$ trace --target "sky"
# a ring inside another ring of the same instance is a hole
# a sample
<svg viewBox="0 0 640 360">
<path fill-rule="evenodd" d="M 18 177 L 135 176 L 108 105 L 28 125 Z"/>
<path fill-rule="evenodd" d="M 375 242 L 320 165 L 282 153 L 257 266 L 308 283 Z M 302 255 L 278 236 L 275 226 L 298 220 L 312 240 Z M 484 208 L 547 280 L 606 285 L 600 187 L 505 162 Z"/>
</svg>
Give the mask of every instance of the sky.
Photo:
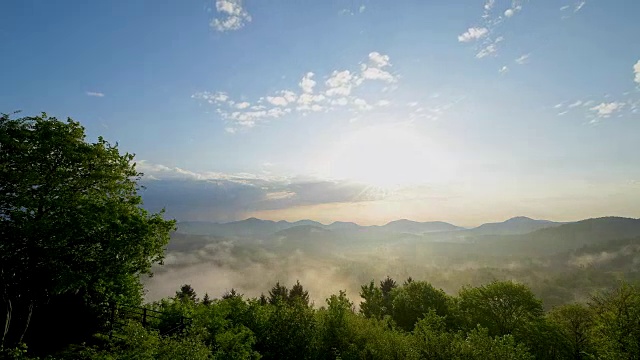
<svg viewBox="0 0 640 360">
<path fill-rule="evenodd" d="M 137 168 L 145 174 L 143 198 L 149 210 L 165 208 L 168 216 L 181 220 L 232 221 L 252 217 L 277 220 L 355 221 L 361 224 L 381 224 L 401 217 L 419 221 L 442 220 L 466 227 L 519 215 L 563 221 L 610 215 L 640 218 L 640 21 L 640 2 L 635 0 L 405 0 L 308 0 L 80 1 L 10 0 L 0 3 L 0 79 L 0 113 L 22 110 L 22 115 L 48 114 L 62 119 L 70 117 L 84 124 L 89 141 L 101 135 L 124 151 L 136 154 Z"/>
</svg>

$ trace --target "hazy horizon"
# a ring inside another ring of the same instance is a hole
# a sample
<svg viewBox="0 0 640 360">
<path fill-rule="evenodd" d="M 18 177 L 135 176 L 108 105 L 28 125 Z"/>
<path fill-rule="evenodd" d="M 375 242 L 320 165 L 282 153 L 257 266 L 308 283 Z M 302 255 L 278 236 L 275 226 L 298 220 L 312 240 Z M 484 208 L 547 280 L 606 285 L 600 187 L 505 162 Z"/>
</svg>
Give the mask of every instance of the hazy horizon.
<svg viewBox="0 0 640 360">
<path fill-rule="evenodd" d="M 284 221 L 291 223 L 302 221 L 314 221 L 326 226 L 336 223 L 353 223 L 360 226 L 383 226 L 396 221 L 408 221 L 425 223 L 432 222 L 442 222 L 468 229 L 474 228 L 485 224 L 500 223 L 517 218 L 527 218 L 536 221 L 548 221 L 560 223 L 568 223 L 591 219 L 612 217 L 617 218 L 625 218 L 636 219 L 635 217 L 623 216 L 612 214 L 585 218 L 579 218 L 566 220 L 562 220 L 541 218 L 534 218 L 524 215 L 516 215 L 506 218 L 469 225 L 460 224 L 442 219 L 437 219 L 417 220 L 409 218 L 397 218 L 382 222 L 373 223 L 373 222 L 368 223 L 349 220 L 326 220 L 322 221 L 312 218 L 295 218 L 291 219 L 269 218 L 259 218 L 253 216 L 236 220 L 217 222 L 218 221 L 200 220 L 178 220 L 178 224 L 190 222 L 200 222 L 222 224 L 240 222 L 252 219 L 277 222 Z"/>
</svg>

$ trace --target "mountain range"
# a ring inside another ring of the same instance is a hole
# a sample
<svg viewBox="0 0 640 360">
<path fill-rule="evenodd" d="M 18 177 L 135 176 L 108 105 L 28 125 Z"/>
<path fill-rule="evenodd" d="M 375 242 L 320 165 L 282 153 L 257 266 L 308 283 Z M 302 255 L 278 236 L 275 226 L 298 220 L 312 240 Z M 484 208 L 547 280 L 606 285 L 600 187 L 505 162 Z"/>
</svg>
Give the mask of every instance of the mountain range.
<svg viewBox="0 0 640 360">
<path fill-rule="evenodd" d="M 284 230 L 302 226 L 310 226 L 322 229 L 336 231 L 378 231 L 390 233 L 421 235 L 431 233 L 460 233 L 456 235 L 510 235 L 525 234 L 537 230 L 562 225 L 562 223 L 545 220 L 537 220 L 526 217 L 518 216 L 507 220 L 503 222 L 483 224 L 475 228 L 470 229 L 439 221 L 421 222 L 404 219 L 392 221 L 382 226 L 376 225 L 364 226 L 351 222 L 334 222 L 330 224 L 324 224 L 311 220 L 302 220 L 293 222 L 265 220 L 254 218 L 239 221 L 224 223 L 220 223 L 196 221 L 187 221 L 178 223 L 178 232 L 193 235 L 204 235 L 226 237 L 250 237 L 271 235 Z"/>
</svg>

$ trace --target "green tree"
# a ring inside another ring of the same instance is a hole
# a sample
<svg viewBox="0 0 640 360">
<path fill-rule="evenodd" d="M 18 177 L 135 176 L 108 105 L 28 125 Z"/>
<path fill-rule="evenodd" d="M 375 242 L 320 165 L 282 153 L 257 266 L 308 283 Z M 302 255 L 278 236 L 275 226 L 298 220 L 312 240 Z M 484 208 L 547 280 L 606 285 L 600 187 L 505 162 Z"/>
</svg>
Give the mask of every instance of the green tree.
<svg viewBox="0 0 640 360">
<path fill-rule="evenodd" d="M 566 348 L 566 357 L 577 360 L 590 358 L 592 352 L 590 335 L 593 322 L 593 312 L 587 307 L 581 304 L 571 304 L 560 307 L 554 309 L 546 317 L 560 329 L 561 336 Z"/>
<path fill-rule="evenodd" d="M 142 286 L 139 279 L 141 274 L 149 274 L 152 264 L 162 261 L 163 252 L 175 223 L 163 219 L 162 214 L 150 214 L 141 207 L 138 182 L 142 174 L 136 171 L 132 153 L 120 154 L 119 149 L 100 137 L 96 143 L 86 142 L 83 126 L 69 118 L 65 123 L 44 114 L 40 116 L 14 119 L 4 113 L 0 118 L 0 241 L 0 279 L 5 329 L 2 339 L 4 345 L 20 342 L 24 337 L 35 309 L 47 303 L 55 296 L 67 294 L 82 298 L 85 304 L 97 305 L 113 301 L 139 304 L 142 298 Z"/>
<path fill-rule="evenodd" d="M 296 302 L 300 302 L 305 305 L 309 306 L 309 296 L 308 291 L 304 290 L 304 287 L 300 284 L 299 280 L 295 283 L 290 290 L 288 295 L 288 299 L 290 303 Z"/>
<path fill-rule="evenodd" d="M 465 287 L 460 291 L 458 299 L 458 307 L 467 325 L 467 329 L 472 329 L 479 325 L 487 329 L 492 336 L 499 336 L 516 333 L 524 328 L 531 321 L 541 317 L 543 313 L 542 303 L 526 285 L 515 283 L 511 281 L 495 281 L 489 284 L 475 288 Z"/>
<path fill-rule="evenodd" d="M 640 291 L 638 287 L 627 284 L 623 284 L 618 288 L 614 290 L 593 296 L 590 304 L 594 314 L 594 333 L 593 340 L 596 344 L 599 358 L 606 359 L 640 359 Z"/>
<path fill-rule="evenodd" d="M 431 284 L 423 281 L 413 281 L 393 290 L 391 294 L 392 302 L 392 317 L 401 328 L 407 331 L 411 331 L 415 323 L 431 310 L 434 310 L 438 316 L 445 316 L 449 315 L 450 301 L 449 297 L 443 290 L 434 288 Z"/>
<path fill-rule="evenodd" d="M 197 295 L 195 291 L 191 286 L 190 284 L 185 284 L 181 286 L 180 291 L 176 291 L 175 299 L 184 302 L 189 302 L 196 303 L 198 299 L 197 300 Z"/>
<path fill-rule="evenodd" d="M 384 308 L 382 292 L 380 288 L 376 287 L 374 282 L 372 279 L 369 284 L 361 286 L 361 290 L 360 295 L 363 300 L 360 304 L 360 313 L 368 318 L 372 318 L 381 319 L 385 313 L 385 308 Z"/>
<path fill-rule="evenodd" d="M 268 301 L 271 304 L 276 304 L 281 302 L 285 302 L 288 300 L 289 296 L 289 292 L 288 288 L 284 285 L 281 285 L 278 281 L 269 292 L 269 296 Z"/>
</svg>

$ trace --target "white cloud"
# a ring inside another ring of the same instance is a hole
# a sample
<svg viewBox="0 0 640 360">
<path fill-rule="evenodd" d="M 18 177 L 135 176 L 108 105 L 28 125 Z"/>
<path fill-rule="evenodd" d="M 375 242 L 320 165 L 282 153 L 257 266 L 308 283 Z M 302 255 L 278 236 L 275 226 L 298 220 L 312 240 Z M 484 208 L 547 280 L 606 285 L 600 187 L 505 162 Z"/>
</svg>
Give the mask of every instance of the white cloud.
<svg viewBox="0 0 640 360">
<path fill-rule="evenodd" d="M 206 91 L 202 92 L 198 92 L 192 95 L 191 97 L 195 99 L 203 100 L 211 104 L 215 103 L 219 103 L 226 102 L 229 98 L 228 94 L 224 92 L 217 92 L 213 93 Z"/>
<path fill-rule="evenodd" d="M 568 105 L 569 108 L 574 108 L 582 105 L 584 103 L 580 100 L 579 100 L 575 101 L 575 102 Z"/>
<path fill-rule="evenodd" d="M 495 0 L 487 0 L 487 1 L 484 6 L 485 11 L 489 11 L 493 8 L 495 4 Z"/>
<path fill-rule="evenodd" d="M 326 96 L 346 96 L 350 95 L 352 88 L 352 82 L 354 79 L 354 77 L 349 70 L 339 71 L 335 70 L 329 78 L 324 84 L 329 88 L 326 92 Z"/>
<path fill-rule="evenodd" d="M 289 103 L 288 102 L 284 97 L 275 97 L 267 96 L 266 98 L 269 103 L 276 106 L 285 106 Z"/>
<path fill-rule="evenodd" d="M 319 111 L 323 110 L 323 107 L 321 105 L 315 104 L 311 106 L 311 110 L 316 112 Z"/>
<path fill-rule="evenodd" d="M 366 101 L 366 100 L 359 98 L 355 98 L 353 102 L 353 103 L 357 108 L 359 110 L 371 110 L 373 107 L 369 104 Z"/>
<path fill-rule="evenodd" d="M 509 18 L 510 17 L 512 17 L 515 13 L 513 9 L 507 9 L 504 13 L 505 16 Z"/>
<path fill-rule="evenodd" d="M 578 12 L 579 11 L 586 5 L 586 1 L 582 1 L 578 4 L 577 4 L 574 10 L 574 12 Z"/>
<path fill-rule="evenodd" d="M 640 84 L 640 60 L 638 60 L 638 61 L 633 67 L 635 77 L 634 80 L 636 83 Z"/>
<path fill-rule="evenodd" d="M 101 92 L 87 91 L 86 94 L 87 96 L 96 97 L 104 97 L 105 95 L 105 94 Z"/>
<path fill-rule="evenodd" d="M 317 82 L 313 80 L 314 73 L 312 72 L 308 72 L 302 79 L 299 84 L 300 88 L 306 93 L 312 93 L 314 88 Z"/>
<path fill-rule="evenodd" d="M 555 105 L 554 108 L 557 109 L 558 109 L 564 106 L 564 105 L 563 103 L 559 103 Z"/>
<path fill-rule="evenodd" d="M 380 54 L 379 52 L 372 52 L 370 53 L 369 53 L 368 57 L 371 62 L 372 66 L 375 66 L 381 68 L 392 65 L 390 63 L 390 57 L 387 55 Z"/>
<path fill-rule="evenodd" d="M 501 74 L 504 74 L 508 72 L 509 70 L 509 68 L 505 65 L 506 66 L 502 66 L 499 70 L 500 75 Z"/>
<path fill-rule="evenodd" d="M 246 23 L 251 22 L 252 19 L 248 12 L 242 7 L 242 0 L 216 0 L 216 11 L 222 16 L 212 20 L 210 26 L 221 32 L 241 29 Z"/>
<path fill-rule="evenodd" d="M 359 8 L 359 12 L 362 13 L 366 10 L 366 6 L 365 5 L 361 5 Z"/>
<path fill-rule="evenodd" d="M 362 72 L 363 79 L 376 80 L 382 80 L 388 82 L 394 82 L 395 78 L 392 74 L 379 68 L 371 67 L 367 67 L 364 64 L 365 68 Z"/>
<path fill-rule="evenodd" d="M 322 102 L 326 98 L 323 94 L 313 95 L 308 93 L 304 93 L 303 95 L 302 93 L 298 99 L 298 104 L 307 105 L 309 105 L 315 102 Z"/>
<path fill-rule="evenodd" d="M 296 101 L 297 97 L 297 95 L 293 92 L 288 90 L 284 90 L 279 92 L 279 96 L 267 96 L 266 99 L 270 104 L 277 106 L 286 106 L 290 103 Z"/>
<path fill-rule="evenodd" d="M 484 37 L 488 34 L 488 29 L 484 27 L 475 27 L 473 28 L 469 28 L 466 32 L 461 35 L 458 36 L 458 41 L 461 42 L 467 42 L 480 39 Z"/>
<path fill-rule="evenodd" d="M 520 65 L 524 65 L 524 64 L 528 63 L 529 57 L 530 59 L 530 54 L 524 54 L 516 59 L 515 58 L 515 62 Z"/>
<path fill-rule="evenodd" d="M 621 102 L 614 102 L 606 103 L 604 102 L 600 104 L 589 109 L 596 112 L 598 117 L 607 118 L 618 111 L 619 111 L 623 108 L 625 104 Z"/>
<path fill-rule="evenodd" d="M 564 5 L 566 6 L 562 6 L 560 9 L 560 11 L 564 11 L 570 8 L 570 6 L 568 5 Z"/>
<path fill-rule="evenodd" d="M 292 197 L 296 196 L 296 193 L 292 191 L 279 191 L 275 192 L 270 192 L 265 195 L 266 200 L 276 200 L 292 198 Z"/>
<path fill-rule="evenodd" d="M 332 99 L 330 102 L 331 106 L 332 105 L 344 106 L 348 104 L 348 99 L 344 97 L 340 97 L 342 98 Z"/>
<path fill-rule="evenodd" d="M 376 52 L 372 52 L 368 54 L 366 63 L 361 63 L 359 71 L 345 70 L 334 70 L 322 84 L 313 79 L 317 76 L 312 72 L 307 72 L 297 85 L 301 89 L 297 92 L 286 90 L 281 90 L 267 96 L 260 97 L 252 104 L 247 101 L 235 101 L 225 92 L 212 92 L 204 91 L 193 94 L 192 98 L 214 105 L 215 111 L 221 119 L 227 122 L 227 132 L 235 132 L 242 128 L 250 128 L 273 119 L 279 118 L 294 112 L 299 112 L 306 116 L 309 112 L 334 111 L 341 107 L 352 112 L 372 109 L 376 107 L 390 106 L 390 100 L 374 100 L 363 97 L 353 96 L 354 90 L 363 87 L 371 81 L 378 80 L 394 84 L 383 88 L 365 88 L 363 94 L 373 95 L 370 90 L 375 90 L 383 93 L 397 87 L 397 76 L 385 70 L 391 66 L 390 56 Z"/>
<path fill-rule="evenodd" d="M 238 109 L 245 109 L 249 107 L 250 107 L 250 103 L 246 102 L 242 102 L 235 104 L 235 106 Z"/>
<path fill-rule="evenodd" d="M 493 54 L 497 51 L 497 47 L 495 43 L 492 43 L 483 48 L 476 54 L 476 58 L 478 58 L 480 59 L 492 54 Z"/>
<path fill-rule="evenodd" d="M 356 85 L 360 85 L 364 80 L 380 80 L 385 81 L 391 83 L 397 80 L 394 75 L 382 69 L 386 67 L 391 66 L 390 57 L 387 55 L 380 54 L 379 52 L 372 52 L 368 55 L 369 63 L 367 64 L 361 64 L 361 77 L 356 79 L 355 78 Z"/>
</svg>

